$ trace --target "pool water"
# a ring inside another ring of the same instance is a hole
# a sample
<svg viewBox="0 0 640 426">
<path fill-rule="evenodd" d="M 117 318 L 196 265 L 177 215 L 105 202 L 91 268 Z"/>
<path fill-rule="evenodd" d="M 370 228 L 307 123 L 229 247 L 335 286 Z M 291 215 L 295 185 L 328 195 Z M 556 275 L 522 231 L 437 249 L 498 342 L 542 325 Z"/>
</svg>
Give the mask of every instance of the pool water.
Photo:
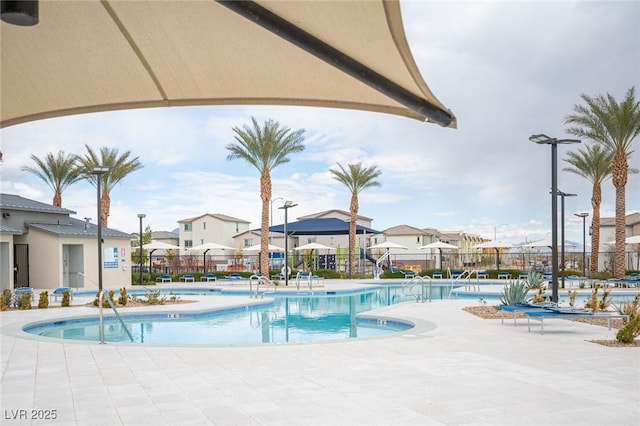
<svg viewBox="0 0 640 426">
<path fill-rule="evenodd" d="M 386 287 L 350 294 L 338 294 L 279 296 L 258 306 L 229 309 L 223 312 L 193 313 L 174 312 L 159 314 L 120 314 L 133 337 L 134 343 L 184 345 L 218 344 L 299 343 L 377 336 L 388 334 L 411 328 L 411 324 L 401 321 L 376 319 L 358 316 L 364 312 L 403 301 L 416 300 L 412 297 L 403 295 L 401 287 Z M 29 325 L 24 328 L 26 332 L 53 338 L 95 341 L 101 341 L 98 318 L 71 318 L 66 320 Z M 121 323 L 112 315 L 105 317 L 105 342 L 131 342 Z M 225 297 L 219 295 L 211 297 Z"/>
</svg>

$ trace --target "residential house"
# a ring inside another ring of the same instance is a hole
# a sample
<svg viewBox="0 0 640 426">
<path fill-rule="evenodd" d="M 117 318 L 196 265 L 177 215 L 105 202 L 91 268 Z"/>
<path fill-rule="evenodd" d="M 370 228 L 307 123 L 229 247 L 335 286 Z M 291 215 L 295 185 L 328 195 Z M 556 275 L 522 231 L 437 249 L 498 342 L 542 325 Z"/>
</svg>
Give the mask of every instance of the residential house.
<svg viewBox="0 0 640 426">
<path fill-rule="evenodd" d="M 245 220 L 236 218 L 222 214 L 211 214 L 207 213 L 202 215 L 178 221 L 179 225 L 179 245 L 181 248 L 181 254 L 189 254 L 187 250 L 192 247 L 207 243 L 216 243 L 229 246 L 236 246 L 234 238 L 237 234 L 240 234 L 249 230 L 250 222 Z"/>
<path fill-rule="evenodd" d="M 83 221 L 71 217 L 74 211 L 54 206 L 11 194 L 0 194 L 0 209 L 2 213 L 0 238 L 0 279 L 2 288 L 32 287 L 38 289 L 50 289 L 58 287 L 91 288 L 98 288 L 98 273 L 97 226 L 87 218 Z M 101 228 L 102 250 L 103 288 L 115 288 L 131 284 L 131 234 L 108 228 Z"/>
<path fill-rule="evenodd" d="M 612 270 L 613 261 L 615 246 L 615 217 L 604 217 L 600 219 L 599 261 L 598 270 Z M 625 237 L 640 235 L 640 212 L 636 212 L 625 215 Z M 627 252 L 626 261 L 626 269 L 640 269 L 639 258 L 640 245 L 634 246 L 635 250 L 632 250 L 632 245 L 626 245 Z"/>
</svg>

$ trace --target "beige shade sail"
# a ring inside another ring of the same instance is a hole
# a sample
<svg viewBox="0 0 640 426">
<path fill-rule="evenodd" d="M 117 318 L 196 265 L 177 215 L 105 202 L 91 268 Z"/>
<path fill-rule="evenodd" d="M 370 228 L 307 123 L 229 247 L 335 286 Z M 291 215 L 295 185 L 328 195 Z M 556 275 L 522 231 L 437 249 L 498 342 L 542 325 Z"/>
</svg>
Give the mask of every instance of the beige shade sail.
<svg viewBox="0 0 640 426">
<path fill-rule="evenodd" d="M 432 93 L 418 71 L 406 40 L 398 1 L 255 1 L 231 2 L 207 0 L 159 1 L 68 0 L 39 2 L 39 22 L 33 26 L 18 26 L 2 21 L 1 26 L 1 81 L 0 128 L 39 119 L 100 111 L 169 106 L 260 104 L 300 105 L 377 111 L 435 122 L 442 126 L 456 127 L 455 117 Z"/>
</svg>

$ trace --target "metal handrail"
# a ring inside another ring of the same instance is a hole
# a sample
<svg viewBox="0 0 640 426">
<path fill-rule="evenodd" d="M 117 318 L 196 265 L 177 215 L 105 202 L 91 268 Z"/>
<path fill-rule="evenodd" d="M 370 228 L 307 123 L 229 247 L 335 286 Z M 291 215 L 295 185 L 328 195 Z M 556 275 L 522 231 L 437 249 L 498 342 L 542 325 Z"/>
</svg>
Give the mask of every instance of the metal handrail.
<svg viewBox="0 0 640 426">
<path fill-rule="evenodd" d="M 432 279 L 427 275 L 423 276 L 417 276 L 406 282 L 405 283 L 402 288 L 403 294 L 413 296 L 416 298 L 416 302 L 426 302 L 426 289 L 425 287 L 428 282 L 429 288 L 429 302 L 433 301 L 432 300 Z M 416 293 L 414 290 L 419 283 L 420 285 L 420 294 Z M 427 281 L 427 283 L 424 282 Z"/>
<path fill-rule="evenodd" d="M 277 290 L 277 286 L 268 278 L 264 276 L 260 275 L 251 275 L 249 279 L 250 294 L 250 298 L 254 297 L 253 296 L 253 280 L 256 279 L 256 285 L 255 296 L 256 300 L 259 296 L 264 297 L 264 294 L 273 293 Z M 266 290 L 260 295 L 259 288 L 261 282 L 266 287 L 272 287 L 272 290 Z"/>
<path fill-rule="evenodd" d="M 98 300 L 99 308 L 99 313 L 100 323 L 99 327 L 100 335 L 100 344 L 105 344 L 104 337 L 104 326 L 103 301 L 103 297 L 105 298 L 113 310 L 116 316 L 120 322 L 132 342 L 135 340 L 120 316 L 108 292 L 103 289 L 98 293 L 99 301 Z"/>
</svg>

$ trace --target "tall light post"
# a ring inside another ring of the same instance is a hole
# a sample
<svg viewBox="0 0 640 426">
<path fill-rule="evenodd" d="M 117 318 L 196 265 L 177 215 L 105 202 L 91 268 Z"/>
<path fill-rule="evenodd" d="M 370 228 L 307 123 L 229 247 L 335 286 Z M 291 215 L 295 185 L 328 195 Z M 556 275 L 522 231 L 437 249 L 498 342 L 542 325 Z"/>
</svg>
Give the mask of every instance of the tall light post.
<svg viewBox="0 0 640 426">
<path fill-rule="evenodd" d="M 503 224 L 494 225 L 494 241 L 497 241 L 497 231 L 498 227 L 503 226 L 509 225 L 505 223 Z"/>
<path fill-rule="evenodd" d="M 582 142 L 576 139 L 562 139 L 552 138 L 543 134 L 532 135 L 529 139 L 532 142 L 543 145 L 546 144 L 552 146 L 552 160 L 551 164 L 552 180 L 551 194 L 552 222 L 552 301 L 558 302 L 558 264 L 557 241 L 557 168 L 557 144 L 571 144 Z"/>
<path fill-rule="evenodd" d="M 583 243 L 582 264 L 582 276 L 586 278 L 586 219 L 589 215 L 589 213 L 587 212 L 581 212 L 583 213 L 578 213 L 574 214 L 575 216 L 580 217 L 582 218 L 583 222 Z"/>
<path fill-rule="evenodd" d="M 98 283 L 99 291 L 101 291 L 103 287 L 102 272 L 102 238 L 101 207 L 101 184 L 102 176 L 110 170 L 107 167 L 97 166 L 87 173 L 95 177 L 97 193 L 97 222 L 98 226 L 97 231 L 98 257 Z"/>
<path fill-rule="evenodd" d="M 287 230 L 288 218 L 288 209 L 296 206 L 299 204 L 295 204 L 291 201 L 285 201 L 284 205 L 278 209 L 283 209 L 285 214 L 284 225 L 285 251 L 284 257 L 284 261 L 285 265 L 284 268 L 285 282 L 285 286 L 288 286 L 289 269 L 288 262 L 288 234 Z"/>
<path fill-rule="evenodd" d="M 561 197 L 561 242 L 562 246 L 561 251 L 562 262 L 561 260 L 562 268 L 562 280 L 561 280 L 563 290 L 565 287 L 565 203 L 564 199 L 567 197 L 577 196 L 577 194 L 571 194 L 558 190 L 557 195 Z"/>
<path fill-rule="evenodd" d="M 137 215 L 139 219 L 139 275 L 139 283 L 142 287 L 143 281 L 142 275 L 143 273 L 143 255 L 142 251 L 143 241 L 143 226 L 142 219 L 146 217 L 146 214 L 141 213 Z"/>
</svg>

